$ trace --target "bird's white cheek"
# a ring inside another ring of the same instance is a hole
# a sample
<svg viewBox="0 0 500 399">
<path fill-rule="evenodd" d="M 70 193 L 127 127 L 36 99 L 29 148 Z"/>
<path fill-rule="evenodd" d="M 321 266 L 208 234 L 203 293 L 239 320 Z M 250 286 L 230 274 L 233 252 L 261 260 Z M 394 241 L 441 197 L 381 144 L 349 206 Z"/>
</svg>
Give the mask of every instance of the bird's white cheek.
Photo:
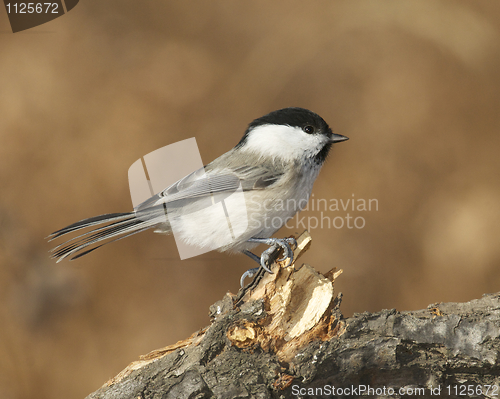
<svg viewBox="0 0 500 399">
<path fill-rule="evenodd" d="M 300 128 L 280 125 L 265 125 L 254 128 L 250 133 L 247 139 L 246 145 L 246 149 L 264 157 L 272 157 L 290 161 L 316 153 L 321 146 L 322 136 L 306 134 Z"/>
</svg>

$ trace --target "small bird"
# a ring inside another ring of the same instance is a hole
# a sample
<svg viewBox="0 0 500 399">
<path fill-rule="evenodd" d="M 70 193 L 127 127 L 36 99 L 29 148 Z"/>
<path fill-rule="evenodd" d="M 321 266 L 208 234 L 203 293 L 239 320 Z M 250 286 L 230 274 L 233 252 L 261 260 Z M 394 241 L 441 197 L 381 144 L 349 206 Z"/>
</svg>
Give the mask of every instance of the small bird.
<svg viewBox="0 0 500 399">
<path fill-rule="evenodd" d="M 107 214 L 82 220 L 50 234 L 48 238 L 52 240 L 72 232 L 88 229 L 84 233 L 61 244 L 52 250 L 52 257 L 60 261 L 68 257 L 75 259 L 88 253 L 107 243 L 153 228 L 155 232 L 169 234 L 175 228 L 184 242 L 190 245 L 232 253 L 241 252 L 258 262 L 261 267 L 270 272 L 270 254 L 279 247 L 283 249 L 284 257 L 290 265 L 294 257 L 291 246 L 296 244 L 292 238 L 279 239 L 270 237 L 299 211 L 306 206 L 314 183 L 333 143 L 348 140 L 345 136 L 334 134 L 326 122 L 316 113 L 303 108 L 291 107 L 274 111 L 251 122 L 237 145 L 232 149 L 201 169 L 190 174 L 137 206 L 132 212 Z M 232 232 L 240 232 L 227 240 L 228 223 L 209 205 L 223 201 L 239 189 L 243 194 L 244 206 L 232 207 L 229 217 Z M 270 246 L 259 257 L 249 251 L 260 243 Z M 245 277 L 251 277 L 258 271 L 259 267 L 247 271 L 241 278 L 242 287 Z"/>
</svg>

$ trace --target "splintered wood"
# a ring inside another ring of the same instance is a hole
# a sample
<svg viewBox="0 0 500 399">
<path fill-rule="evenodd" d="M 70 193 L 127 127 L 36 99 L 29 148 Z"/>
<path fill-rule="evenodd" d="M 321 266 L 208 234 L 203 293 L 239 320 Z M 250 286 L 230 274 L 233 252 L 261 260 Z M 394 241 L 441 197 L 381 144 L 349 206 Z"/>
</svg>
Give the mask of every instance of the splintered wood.
<svg viewBox="0 0 500 399">
<path fill-rule="evenodd" d="M 227 335 L 230 341 L 236 346 L 242 348 L 252 347 L 258 344 L 262 349 L 274 351 L 281 361 L 290 361 L 304 345 L 315 340 L 327 340 L 342 334 L 345 329 L 344 323 L 332 310 L 339 305 L 339 300 L 334 294 L 333 284 L 336 278 L 341 274 L 342 270 L 333 269 L 328 272 L 326 277 L 305 264 L 298 268 L 294 266 L 295 262 L 289 268 L 284 268 L 285 261 L 275 263 L 272 267 L 273 274 L 266 274 L 255 288 L 244 296 L 242 302 L 247 302 L 260 299 L 264 299 L 267 317 L 257 323 L 245 322 L 240 322 L 228 330 Z M 297 260 L 309 248 L 311 241 L 310 234 L 306 231 L 297 240 L 297 247 L 295 254 Z"/>
<path fill-rule="evenodd" d="M 335 279 L 343 272 L 334 268 L 324 275 L 316 271 L 308 265 L 296 266 L 296 262 L 311 245 L 311 235 L 306 231 L 297 238 L 297 247 L 294 251 L 294 262 L 289 267 L 285 267 L 287 261 L 275 262 L 271 267 L 273 274 L 266 273 L 257 280 L 238 296 L 228 293 L 225 298 L 211 307 L 216 309 L 212 316 L 212 324 L 196 333 L 187 339 L 151 352 L 132 363 L 118 375 L 106 384 L 111 385 L 121 380 L 133 372 L 179 349 L 191 350 L 199 345 L 203 345 L 204 340 L 214 339 L 214 334 L 206 333 L 212 329 L 220 328 L 222 324 L 228 340 L 224 345 L 252 351 L 257 348 L 274 353 L 281 362 L 289 362 L 310 342 L 320 340 L 325 341 L 341 335 L 345 330 L 345 323 L 342 318 L 339 308 L 341 296 L 335 296 L 333 286 Z M 240 309 L 257 303 L 253 301 L 263 301 L 264 308 L 260 316 L 246 317 Z"/>
</svg>

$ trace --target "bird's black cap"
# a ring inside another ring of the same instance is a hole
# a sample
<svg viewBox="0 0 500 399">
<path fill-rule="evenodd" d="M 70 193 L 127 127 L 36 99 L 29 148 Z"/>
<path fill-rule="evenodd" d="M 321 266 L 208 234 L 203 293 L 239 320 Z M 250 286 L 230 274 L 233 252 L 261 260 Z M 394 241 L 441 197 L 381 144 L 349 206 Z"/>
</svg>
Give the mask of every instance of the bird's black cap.
<svg viewBox="0 0 500 399">
<path fill-rule="evenodd" d="M 274 111 L 264 116 L 257 119 L 250 123 L 247 131 L 258 126 L 268 124 L 285 125 L 302 128 L 309 126 L 314 127 L 316 131 L 328 132 L 330 129 L 327 123 L 318 114 L 303 108 L 295 107 L 291 107 Z"/>
</svg>

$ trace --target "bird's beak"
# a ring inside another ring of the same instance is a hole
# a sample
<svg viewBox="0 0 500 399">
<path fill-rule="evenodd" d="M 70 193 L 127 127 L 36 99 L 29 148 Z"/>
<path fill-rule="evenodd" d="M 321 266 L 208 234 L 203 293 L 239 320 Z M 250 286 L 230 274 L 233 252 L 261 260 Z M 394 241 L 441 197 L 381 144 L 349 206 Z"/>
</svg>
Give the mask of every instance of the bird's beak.
<svg viewBox="0 0 500 399">
<path fill-rule="evenodd" d="M 330 143 L 333 143 L 345 141 L 349 139 L 348 137 L 341 135 L 337 134 L 333 134 L 331 138 L 330 139 Z"/>
</svg>

